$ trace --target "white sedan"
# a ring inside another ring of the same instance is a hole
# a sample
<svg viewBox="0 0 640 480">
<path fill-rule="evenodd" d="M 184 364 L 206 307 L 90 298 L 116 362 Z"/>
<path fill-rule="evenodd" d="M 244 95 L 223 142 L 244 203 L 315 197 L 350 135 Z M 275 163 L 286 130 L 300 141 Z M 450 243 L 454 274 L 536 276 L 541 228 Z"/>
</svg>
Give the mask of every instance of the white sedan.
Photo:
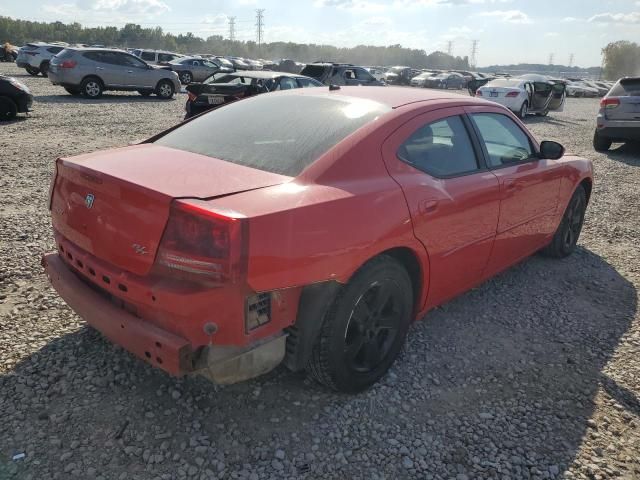
<svg viewBox="0 0 640 480">
<path fill-rule="evenodd" d="M 539 75 L 529 75 L 518 78 L 496 79 L 477 89 L 476 95 L 500 104 L 508 108 L 522 118 L 529 114 L 536 114 L 545 117 L 549 111 L 563 111 L 565 99 L 565 84 Z"/>
</svg>

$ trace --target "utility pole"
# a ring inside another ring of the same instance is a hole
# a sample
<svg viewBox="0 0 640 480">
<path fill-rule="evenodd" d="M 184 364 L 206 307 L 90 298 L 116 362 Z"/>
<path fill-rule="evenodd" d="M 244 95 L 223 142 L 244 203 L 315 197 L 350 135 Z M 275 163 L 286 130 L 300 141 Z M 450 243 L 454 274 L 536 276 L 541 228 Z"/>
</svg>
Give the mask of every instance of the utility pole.
<svg viewBox="0 0 640 480">
<path fill-rule="evenodd" d="M 453 51 L 453 41 L 451 40 L 450 39 L 447 43 L 447 54 L 451 56 Z"/>
<path fill-rule="evenodd" d="M 573 67 L 574 58 L 574 54 L 572 52 L 569 57 L 569 65 L 568 65 L 570 68 Z"/>
<path fill-rule="evenodd" d="M 477 56 L 479 40 L 475 39 L 477 40 L 472 40 L 472 45 L 470 61 L 470 67 L 474 69 L 476 68 L 477 60 Z"/>
<path fill-rule="evenodd" d="M 235 23 L 236 17 L 234 16 L 230 16 L 232 17 L 228 17 L 229 29 L 229 40 L 234 42 L 235 38 Z"/>
<path fill-rule="evenodd" d="M 256 9 L 256 18 L 257 38 L 258 50 L 260 51 L 263 39 L 264 17 L 264 13 L 265 9 Z"/>
<path fill-rule="evenodd" d="M 548 65 L 553 65 L 554 59 L 554 54 L 552 53 L 550 53 L 548 63 Z"/>
</svg>

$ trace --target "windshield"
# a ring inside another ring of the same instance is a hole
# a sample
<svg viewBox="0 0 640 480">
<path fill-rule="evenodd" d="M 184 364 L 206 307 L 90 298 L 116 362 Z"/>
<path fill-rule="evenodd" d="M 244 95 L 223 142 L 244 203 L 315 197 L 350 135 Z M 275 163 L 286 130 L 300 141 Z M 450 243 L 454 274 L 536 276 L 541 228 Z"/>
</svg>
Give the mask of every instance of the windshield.
<svg viewBox="0 0 640 480">
<path fill-rule="evenodd" d="M 313 96 L 268 94 L 249 98 L 212 111 L 186 123 L 157 140 L 157 144 L 221 159 L 237 164 L 288 176 L 296 176 L 320 156 L 353 132 L 390 110 L 388 106 L 373 101 L 343 96 Z"/>
</svg>

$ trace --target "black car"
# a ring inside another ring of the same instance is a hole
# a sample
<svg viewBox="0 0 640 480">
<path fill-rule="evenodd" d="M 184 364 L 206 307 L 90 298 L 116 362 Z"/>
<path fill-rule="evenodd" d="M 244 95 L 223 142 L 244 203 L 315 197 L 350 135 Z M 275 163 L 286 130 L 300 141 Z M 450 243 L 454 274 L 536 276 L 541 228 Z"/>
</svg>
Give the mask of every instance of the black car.
<svg viewBox="0 0 640 480">
<path fill-rule="evenodd" d="M 244 98 L 263 93 L 296 88 L 319 87 L 324 85 L 314 79 L 299 75 L 282 72 L 262 71 L 239 71 L 231 73 L 218 73 L 211 76 L 202 83 L 198 84 L 192 84 L 186 87 L 188 99 L 185 107 L 186 111 L 185 120 L 201 113 Z"/>
<path fill-rule="evenodd" d="M 0 121 L 5 121 L 14 119 L 18 113 L 27 113 L 31 108 L 33 101 L 33 96 L 27 86 L 18 81 L 14 78 L 0 75 Z"/>
<path fill-rule="evenodd" d="M 360 85 L 373 86 L 380 86 L 385 84 L 375 79 L 371 73 L 364 68 L 350 64 L 317 62 L 308 64 L 300 71 L 300 75 L 312 78 L 326 85 L 343 85 L 356 86 Z"/>
<path fill-rule="evenodd" d="M 457 89 L 461 89 L 467 84 L 467 80 L 464 76 L 459 73 L 453 72 L 446 72 L 441 74 L 430 77 L 426 80 L 424 86 L 428 88 Z"/>
<path fill-rule="evenodd" d="M 420 72 L 416 71 L 409 67 L 403 66 L 394 66 L 389 69 L 385 74 L 385 80 L 387 84 L 394 85 L 410 85 L 411 79 L 415 76 Z"/>
</svg>

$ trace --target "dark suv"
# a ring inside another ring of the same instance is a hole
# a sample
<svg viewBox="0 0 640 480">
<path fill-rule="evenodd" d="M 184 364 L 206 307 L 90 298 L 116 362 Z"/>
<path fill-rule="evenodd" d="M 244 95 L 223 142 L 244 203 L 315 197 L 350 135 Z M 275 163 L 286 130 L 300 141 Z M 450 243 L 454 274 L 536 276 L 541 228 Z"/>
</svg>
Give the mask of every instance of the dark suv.
<svg viewBox="0 0 640 480">
<path fill-rule="evenodd" d="M 373 77 L 366 69 L 350 64 L 327 63 L 318 62 L 307 64 L 300 73 L 300 75 L 313 78 L 326 85 L 355 85 L 380 86 L 384 84 Z"/>
<path fill-rule="evenodd" d="M 640 141 L 640 77 L 629 77 L 620 79 L 600 102 L 600 110 L 596 119 L 596 128 L 593 141 L 594 149 L 601 152 L 607 151 L 613 142 Z"/>
</svg>

